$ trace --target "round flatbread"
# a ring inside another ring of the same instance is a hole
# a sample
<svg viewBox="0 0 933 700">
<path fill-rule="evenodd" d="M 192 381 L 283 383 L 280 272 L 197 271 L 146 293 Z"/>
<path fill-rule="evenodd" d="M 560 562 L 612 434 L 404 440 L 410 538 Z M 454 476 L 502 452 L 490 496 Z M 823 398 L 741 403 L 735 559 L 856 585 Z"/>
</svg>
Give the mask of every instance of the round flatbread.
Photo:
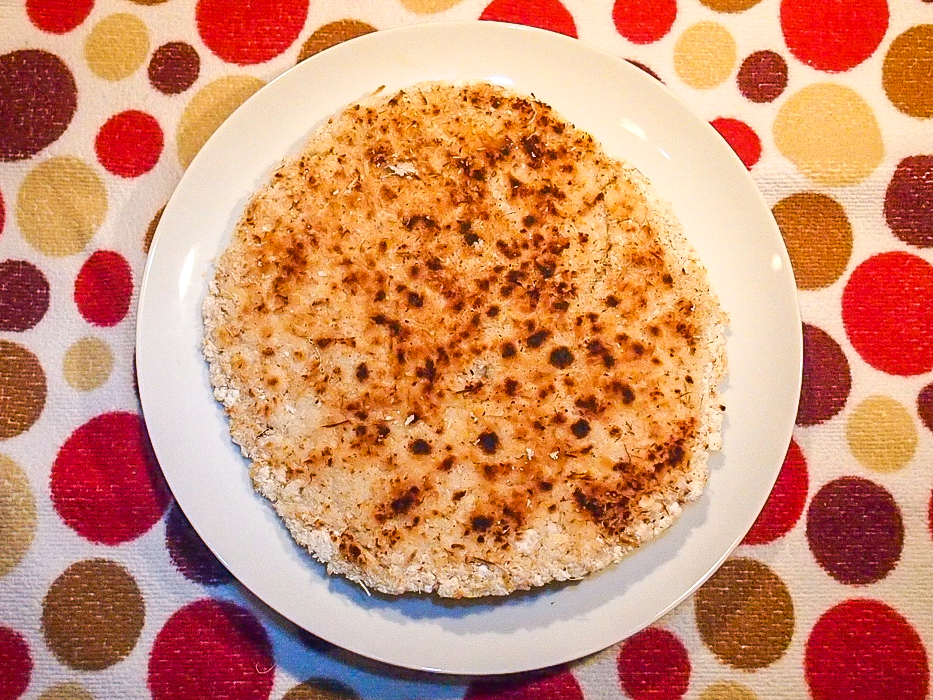
<svg viewBox="0 0 933 700">
<path fill-rule="evenodd" d="M 204 306 L 205 352 L 216 397 L 226 407 L 232 437 L 249 461 L 252 483 L 274 506 L 295 539 L 333 572 L 383 593 L 430 592 L 453 597 L 497 595 L 587 575 L 609 565 L 671 525 L 685 502 L 698 498 L 706 481 L 708 451 L 720 448 L 722 411 L 715 389 L 725 370 L 725 315 L 669 207 L 657 199 L 639 171 L 605 154 L 597 143 L 535 98 L 486 83 L 426 83 L 391 94 L 377 94 L 345 109 L 316 131 L 299 154 L 282 164 L 249 203 L 217 265 Z"/>
</svg>

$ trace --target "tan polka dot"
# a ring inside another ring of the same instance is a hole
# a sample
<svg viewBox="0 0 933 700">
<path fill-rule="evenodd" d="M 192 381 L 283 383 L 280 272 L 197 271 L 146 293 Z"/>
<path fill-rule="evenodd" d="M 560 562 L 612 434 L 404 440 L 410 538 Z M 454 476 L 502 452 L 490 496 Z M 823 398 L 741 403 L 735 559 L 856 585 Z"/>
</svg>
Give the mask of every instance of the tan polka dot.
<svg viewBox="0 0 933 700">
<path fill-rule="evenodd" d="M 765 565 L 752 559 L 736 558 L 727 561 L 694 596 L 697 626 L 702 640 L 709 649 L 724 662 L 740 669 L 759 669 L 769 665 L 781 657 L 790 643 L 794 629 L 794 612 L 792 599 L 784 582 Z"/>
<path fill-rule="evenodd" d="M 326 49 L 350 39 L 376 31 L 376 27 L 361 21 L 350 19 L 345 19 L 329 23 L 316 30 L 303 44 L 298 57 L 298 63 Z"/>
<path fill-rule="evenodd" d="M 253 77 L 243 75 L 222 77 L 205 86 L 194 96 L 185 109 L 181 117 L 177 133 L 178 159 L 185 168 L 189 165 L 199 150 L 213 133 L 234 110 L 264 85 L 263 81 Z"/>
<path fill-rule="evenodd" d="M 885 396 L 872 396 L 859 403 L 850 415 L 846 427 L 846 434 L 850 450 L 860 463 L 873 470 L 885 472 L 895 471 L 903 468 L 913 459 L 918 442 L 918 435 L 912 415 L 905 407 L 892 398 Z"/>
<path fill-rule="evenodd" d="M 282 700 L 359 700 L 359 695 L 351 688 L 337 681 L 323 678 L 311 678 L 293 687 L 285 693 Z"/>
<path fill-rule="evenodd" d="M 686 29 L 677 40 L 674 49 L 674 67 L 679 78 L 689 86 L 699 89 L 713 88 L 726 80 L 733 70 L 737 59 L 737 48 L 735 40 L 723 25 L 713 22 L 700 22 Z"/>
<path fill-rule="evenodd" d="M 0 579 L 17 567 L 29 549 L 34 538 L 36 522 L 36 505 L 26 473 L 11 459 L 0 453 L 0 534 Z"/>
<path fill-rule="evenodd" d="M 882 83 L 889 100 L 902 112 L 913 117 L 926 118 L 933 116 L 933 24 L 925 24 L 912 27 L 894 39 L 885 57 L 882 72 Z"/>
<path fill-rule="evenodd" d="M 134 15 L 126 13 L 116 13 L 108 16 L 96 24 L 87 38 L 85 45 L 85 58 L 92 72 L 102 79 L 114 81 L 128 77 L 145 63 L 149 48 L 149 34 L 145 23 Z"/>
<path fill-rule="evenodd" d="M 148 254 L 156 231 L 165 208 L 164 206 L 160 208 L 151 221 L 148 226 L 144 236 L 143 247 L 144 252 Z"/>
<path fill-rule="evenodd" d="M 818 183 L 829 186 L 840 186 L 856 184 L 867 178 L 881 162 L 884 152 L 880 130 L 872 109 L 858 93 L 847 87 L 831 83 L 817 83 L 804 88 L 790 97 L 780 109 L 774 123 L 775 142 L 781 153 L 797 166 L 800 171 Z"/>
<path fill-rule="evenodd" d="M 851 225 L 842 206 L 829 196 L 813 192 L 799 192 L 784 198 L 773 207 L 772 212 L 781 232 L 790 257 L 798 288 L 804 290 L 814 290 L 828 286 L 840 278 L 847 266 L 852 252 L 853 236 Z"/>
<path fill-rule="evenodd" d="M 93 695 L 78 684 L 69 682 L 58 684 L 47 689 L 38 698 L 38 700 L 94 700 Z"/>
<path fill-rule="evenodd" d="M 33 353 L 20 345 L 9 341 L 0 340 L 0 439 L 12 438 L 28 430 L 38 419 L 45 405 L 47 394 L 46 377 L 39 360 Z"/>
<path fill-rule="evenodd" d="M 462 0 L 401 0 L 401 4 L 409 11 L 419 14 L 430 14 L 442 12 L 462 2 Z"/>
<path fill-rule="evenodd" d="M 721 681 L 715 683 L 704 689 L 700 695 L 700 700 L 757 700 L 755 693 L 745 686 L 737 682 L 731 681 Z"/>
<path fill-rule="evenodd" d="M 77 158 L 66 156 L 52 158 L 41 163 L 26 175 L 18 193 L 16 208 L 17 219 L 25 239 L 40 252 L 50 256 L 71 255 L 82 251 L 104 221 L 107 209 L 107 194 L 101 179 L 93 169 Z"/>
<path fill-rule="evenodd" d="M 79 340 L 70 346 L 66 352 L 63 363 L 63 373 L 68 384 L 81 391 L 91 391 L 103 385 L 109 377 L 113 367 L 114 359 L 113 354 L 108 344 L 102 340 L 92 337 L 87 337 Z"/>
<path fill-rule="evenodd" d="M 144 602 L 135 580 L 122 566 L 109 560 L 95 559 L 77 562 L 71 566 L 53 582 L 43 601 L 42 627 L 47 645 L 61 662 L 76 670 L 100 670 L 111 666 L 126 657 L 135 647 L 144 622 Z"/>
</svg>

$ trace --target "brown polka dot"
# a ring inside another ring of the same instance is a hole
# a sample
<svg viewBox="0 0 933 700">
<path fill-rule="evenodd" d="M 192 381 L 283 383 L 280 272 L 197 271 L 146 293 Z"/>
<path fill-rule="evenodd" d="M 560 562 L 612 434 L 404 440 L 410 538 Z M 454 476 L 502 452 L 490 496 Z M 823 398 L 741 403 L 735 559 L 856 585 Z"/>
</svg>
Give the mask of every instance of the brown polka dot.
<svg viewBox="0 0 933 700">
<path fill-rule="evenodd" d="M 784 582 L 765 565 L 752 559 L 735 558 L 727 561 L 695 595 L 695 612 L 698 630 L 705 645 L 724 662 L 734 667 L 749 670 L 766 667 L 781 658 L 791 641 L 794 629 L 794 611 L 792 599 Z"/>
<path fill-rule="evenodd" d="M 281 700 L 359 700 L 360 696 L 351 688 L 338 681 L 324 678 L 312 678 L 292 687 L 286 693 Z"/>
<path fill-rule="evenodd" d="M 798 288 L 805 290 L 819 289 L 827 286 L 839 279 L 848 265 L 852 250 L 853 234 L 850 223 L 842 206 L 829 196 L 813 192 L 799 192 L 784 198 L 773 207 L 772 212 L 780 229 L 790 257 Z"/>
<path fill-rule="evenodd" d="M 30 49 L 11 52 L 0 56 L 0 94 L 4 95 L 0 103 L 0 161 L 14 161 L 30 157 L 58 139 L 71 122 L 77 107 L 77 90 L 73 76 L 63 61 L 53 54 L 43 50 Z"/>
<path fill-rule="evenodd" d="M 885 217 L 888 225 L 896 236 L 906 243 L 920 247 L 933 247 L 933 156 L 929 155 L 910 156 L 900 161 L 887 188 L 884 207 Z"/>
<path fill-rule="evenodd" d="M 143 247 L 144 253 L 149 254 L 150 247 L 165 207 L 164 206 L 160 208 L 151 221 L 148 226 L 144 236 Z"/>
<path fill-rule="evenodd" d="M 329 23 L 316 30 L 303 44 L 299 53 L 298 63 L 326 49 L 350 39 L 376 31 L 376 27 L 361 21 L 350 19 L 345 19 Z"/>
<path fill-rule="evenodd" d="M 778 53 L 768 50 L 762 50 L 751 54 L 742 63 L 737 76 L 737 81 L 740 91 L 748 100 L 758 103 L 770 103 L 782 94 L 788 83 L 788 67 L 786 61 Z"/>
<path fill-rule="evenodd" d="M 106 190 L 98 174 L 89 166 L 77 158 L 63 155 L 43 161 L 26 175 L 17 196 L 16 215 L 24 237 L 34 248 L 49 256 L 71 255 L 82 251 L 104 221 L 107 208 Z"/>
<path fill-rule="evenodd" d="M 718 12 L 731 13 L 735 13 L 745 11 L 758 4 L 762 0 L 701 0 L 702 4 Z"/>
<path fill-rule="evenodd" d="M 0 453 L 0 534 L 0 579 L 16 567 L 29 549 L 34 538 L 36 521 L 36 505 L 26 473 L 11 459 Z"/>
<path fill-rule="evenodd" d="M 38 698 L 38 700 L 94 700 L 93 695 L 77 683 L 68 682 L 55 685 L 44 691 Z"/>
<path fill-rule="evenodd" d="M 882 71 L 882 83 L 885 93 L 898 110 L 912 117 L 926 118 L 933 116 L 933 24 L 925 24 L 912 27 L 894 39 L 884 59 Z"/>
<path fill-rule="evenodd" d="M 14 437 L 29 429 L 39 417 L 44 407 L 47 394 L 46 376 L 38 359 L 33 353 L 20 345 L 9 341 L 0 340 L 0 440 Z"/>
<path fill-rule="evenodd" d="M 175 41 L 164 44 L 157 49 L 150 60 L 148 68 L 149 79 L 154 88 L 165 94 L 173 95 L 183 92 L 192 86 L 199 76 L 200 66 L 200 59 L 196 50 L 189 44 L 179 41 Z"/>
<path fill-rule="evenodd" d="M 53 582 L 43 601 L 42 628 L 47 645 L 60 661 L 73 669 L 88 671 L 106 669 L 124 658 L 134 649 L 143 626 L 145 613 L 143 598 L 133 577 L 120 564 L 102 558 L 77 562 L 71 566 Z"/>
</svg>

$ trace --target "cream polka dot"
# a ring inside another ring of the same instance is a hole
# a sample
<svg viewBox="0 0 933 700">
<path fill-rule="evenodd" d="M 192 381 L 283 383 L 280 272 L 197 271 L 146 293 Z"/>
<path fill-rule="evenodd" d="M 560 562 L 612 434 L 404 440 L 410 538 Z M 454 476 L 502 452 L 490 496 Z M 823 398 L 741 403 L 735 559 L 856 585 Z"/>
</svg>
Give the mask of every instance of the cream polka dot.
<svg viewBox="0 0 933 700">
<path fill-rule="evenodd" d="M 68 682 L 58 684 L 51 687 L 46 690 L 39 696 L 38 700 L 94 700 L 93 695 L 77 683 Z"/>
<path fill-rule="evenodd" d="M 809 86 L 792 95 L 780 109 L 774 123 L 775 142 L 779 150 L 806 175 L 818 183 L 829 186 L 840 186 L 856 184 L 868 177 L 880 163 L 884 154 L 884 148 L 879 127 L 871 107 L 860 95 L 850 88 L 832 83 L 819 83 Z"/>
<path fill-rule="evenodd" d="M 134 15 L 127 13 L 111 14 L 99 22 L 91 31 L 85 43 L 85 58 L 92 72 L 102 79 L 114 81 L 128 77 L 145 63 L 149 49 L 149 34 L 145 23 Z"/>
<path fill-rule="evenodd" d="M 16 567 L 29 549 L 34 538 L 36 523 L 36 506 L 26 473 L 12 460 L 0 453 L 0 534 L 0 579 Z"/>
<path fill-rule="evenodd" d="M 179 161 L 186 168 L 210 136 L 235 109 L 264 85 L 263 81 L 249 76 L 227 76 L 216 80 L 205 86 L 194 96 L 185 109 L 181 117 L 177 133 L 177 144 Z"/>
<path fill-rule="evenodd" d="M 679 78 L 689 86 L 699 89 L 709 89 L 721 84 L 729 77 L 735 66 L 737 58 L 737 47 L 734 38 L 724 26 L 715 22 L 700 22 L 686 29 L 677 40 L 674 49 L 674 67 Z"/>
<path fill-rule="evenodd" d="M 846 435 L 850 449 L 859 462 L 871 469 L 884 472 L 899 470 L 906 466 L 914 456 L 918 441 L 918 435 L 913 418 L 908 410 L 894 399 L 886 396 L 871 396 L 856 406 L 849 418 L 846 427 Z"/>
<path fill-rule="evenodd" d="M 91 391 L 103 385 L 109 377 L 113 367 L 114 359 L 113 354 L 108 344 L 102 340 L 92 337 L 87 337 L 79 340 L 69 347 L 65 355 L 63 363 L 63 372 L 66 380 L 73 388 L 83 391 Z"/>
<path fill-rule="evenodd" d="M 731 681 L 719 681 L 705 688 L 700 695 L 700 700 L 758 700 L 754 692 L 745 686 L 737 682 Z"/>
<path fill-rule="evenodd" d="M 28 173 L 19 190 L 16 207 L 17 219 L 25 239 L 40 252 L 50 256 L 72 255 L 83 250 L 104 220 L 107 208 L 107 194 L 101 179 L 93 169 L 78 158 L 65 156 L 52 158 L 41 163 Z"/>
</svg>

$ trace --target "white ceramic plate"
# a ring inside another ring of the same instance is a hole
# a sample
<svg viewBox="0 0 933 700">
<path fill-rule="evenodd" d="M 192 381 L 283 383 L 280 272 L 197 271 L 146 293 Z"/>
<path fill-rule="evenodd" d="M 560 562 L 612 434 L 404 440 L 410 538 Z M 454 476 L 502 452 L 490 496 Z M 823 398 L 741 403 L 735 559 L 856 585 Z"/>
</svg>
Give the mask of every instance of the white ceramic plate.
<svg viewBox="0 0 933 700">
<path fill-rule="evenodd" d="M 496 674 L 545 667 L 594 653 L 640 630 L 682 601 L 716 570 L 750 528 L 770 492 L 786 452 L 797 408 L 802 366 L 801 326 L 792 271 L 779 231 L 744 166 L 710 125 L 694 116 L 657 81 L 626 62 L 559 34 L 491 22 L 424 24 L 370 34 L 320 53 L 279 77 L 242 105 L 215 133 L 189 167 L 161 217 L 141 288 L 137 335 L 137 368 L 143 411 L 156 453 L 175 498 L 203 540 L 245 586 L 282 615 L 325 640 L 367 657 L 410 668 L 460 674 Z M 728 348 L 730 371 L 722 392 L 727 409 L 723 452 L 713 457 L 707 490 L 663 536 L 610 569 L 577 583 L 497 600 L 453 602 L 426 597 L 369 597 L 360 587 L 327 576 L 316 562 L 294 545 L 270 505 L 252 491 L 243 459 L 229 437 L 224 414 L 212 398 L 206 365 L 198 349 L 202 334 L 200 307 L 214 258 L 224 248 L 247 200 L 285 155 L 295 151 L 313 128 L 333 112 L 383 85 L 390 89 L 428 80 L 484 79 L 533 93 L 580 127 L 595 135 L 609 152 L 638 166 L 673 204 L 731 318 Z"/>
</svg>

